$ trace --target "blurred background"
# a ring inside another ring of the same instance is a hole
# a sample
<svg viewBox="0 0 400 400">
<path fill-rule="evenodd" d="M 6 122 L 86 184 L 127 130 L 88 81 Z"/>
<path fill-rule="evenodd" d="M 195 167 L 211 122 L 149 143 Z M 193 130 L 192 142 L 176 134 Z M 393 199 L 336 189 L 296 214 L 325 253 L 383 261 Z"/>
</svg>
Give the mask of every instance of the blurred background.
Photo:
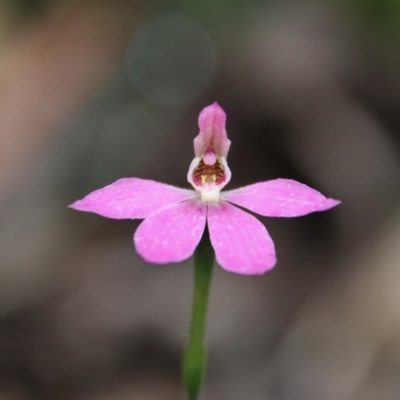
<svg viewBox="0 0 400 400">
<path fill-rule="evenodd" d="M 116 221 L 67 209 L 68 204 L 121 177 L 139 176 L 189 188 L 185 175 L 193 155 L 192 140 L 198 132 L 197 117 L 203 107 L 217 100 L 228 114 L 227 128 L 232 144 L 229 161 L 233 176 L 230 188 L 279 177 L 299 180 L 344 203 L 333 210 L 296 219 L 262 219 L 277 244 L 278 267 L 261 277 L 244 277 L 215 268 L 208 326 L 209 366 L 204 400 L 400 400 L 400 2 L 396 0 L 201 1 L 83 0 L 3 0 L 0 4 L 0 400 L 172 400 L 184 398 L 180 382 L 180 359 L 189 328 L 192 284 L 191 262 L 167 266 L 146 265 L 133 250 L 132 235 L 140 221 Z"/>
</svg>

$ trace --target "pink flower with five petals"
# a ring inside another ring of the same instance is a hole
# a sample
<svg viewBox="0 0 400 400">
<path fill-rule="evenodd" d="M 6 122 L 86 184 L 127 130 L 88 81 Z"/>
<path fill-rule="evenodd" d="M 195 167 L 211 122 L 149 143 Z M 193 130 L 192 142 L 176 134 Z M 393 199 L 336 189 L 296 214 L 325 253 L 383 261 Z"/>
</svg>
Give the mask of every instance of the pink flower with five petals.
<svg viewBox="0 0 400 400">
<path fill-rule="evenodd" d="M 105 217 L 117 219 L 144 219 L 135 232 L 134 239 L 136 249 L 146 262 L 161 264 L 183 261 L 192 255 L 200 240 L 207 222 L 211 242 L 216 254 L 217 262 L 226 270 L 241 274 L 262 274 L 271 269 L 276 263 L 276 256 L 274 244 L 264 225 L 255 218 L 235 205 L 239 206 L 261 215 L 271 217 L 296 217 L 319 211 L 327 210 L 337 205 L 341 201 L 327 198 L 317 191 L 296 181 L 287 179 L 278 179 L 254 184 L 230 191 L 220 191 L 231 180 L 231 173 L 227 163 L 227 157 L 230 145 L 225 128 L 227 114 L 215 103 L 203 109 L 199 116 L 200 133 L 194 140 L 195 157 L 190 166 L 187 178 L 195 190 L 188 190 L 157 182 L 138 178 L 123 178 L 110 185 L 91 193 L 84 198 L 73 203 L 70 207 L 82 211 L 93 212 Z"/>
</svg>

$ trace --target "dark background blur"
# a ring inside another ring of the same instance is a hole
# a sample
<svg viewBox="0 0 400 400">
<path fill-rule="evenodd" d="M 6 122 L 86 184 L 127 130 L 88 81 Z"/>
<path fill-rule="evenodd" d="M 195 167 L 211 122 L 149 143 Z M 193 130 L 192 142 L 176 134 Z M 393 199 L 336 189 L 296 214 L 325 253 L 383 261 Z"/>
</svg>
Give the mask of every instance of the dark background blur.
<svg viewBox="0 0 400 400">
<path fill-rule="evenodd" d="M 229 188 L 280 177 L 297 179 L 344 203 L 331 211 L 296 219 L 263 219 L 276 243 L 279 265 L 262 277 L 243 277 L 215 268 L 208 326 L 209 367 L 204 400 L 400 400 L 400 106 L 400 4 L 399 0 L 263 1 L 207 0 L 203 1 L 53 0 L 3 0 L 0 4 L 0 400 L 183 400 L 179 374 L 181 355 L 189 327 L 192 280 L 191 262 L 168 266 L 146 265 L 135 253 L 131 240 L 138 221 L 116 221 L 67 209 L 68 204 L 121 177 L 136 176 L 187 187 L 186 172 L 193 156 L 192 141 L 198 132 L 197 117 L 202 108 L 216 100 L 228 112 L 227 132 L 232 140 L 229 162 L 233 175 Z"/>
</svg>

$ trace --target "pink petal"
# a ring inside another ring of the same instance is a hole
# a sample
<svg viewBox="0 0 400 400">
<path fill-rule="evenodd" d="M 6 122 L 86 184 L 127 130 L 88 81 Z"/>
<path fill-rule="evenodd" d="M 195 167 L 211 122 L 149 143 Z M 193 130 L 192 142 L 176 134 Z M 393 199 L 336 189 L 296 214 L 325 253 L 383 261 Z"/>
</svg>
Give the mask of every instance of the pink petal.
<svg viewBox="0 0 400 400">
<path fill-rule="evenodd" d="M 137 252 L 148 262 L 160 264 L 183 261 L 192 255 L 200 240 L 205 227 L 206 219 L 206 206 L 202 203 L 195 201 L 186 201 L 181 203 L 175 204 L 152 215 L 143 221 L 139 226 L 134 236 L 134 241 Z"/>
<path fill-rule="evenodd" d="M 223 109 L 215 102 L 211 105 L 204 108 L 200 113 L 198 122 L 200 130 L 199 135 L 194 140 L 194 148 L 196 157 L 199 157 L 210 146 L 212 146 L 220 157 L 227 157 L 229 149 L 231 143 L 227 136 L 225 128 L 226 120 L 226 115 Z"/>
<path fill-rule="evenodd" d="M 215 250 L 218 263 L 225 269 L 232 272 L 249 275 L 256 274 L 262 274 L 271 269 L 276 263 L 276 258 L 274 244 L 265 227 L 256 218 L 228 203 L 221 203 L 208 206 L 208 224 L 211 242 Z"/>
<path fill-rule="evenodd" d="M 269 181 L 258 183 L 234 190 L 221 193 L 221 198 L 250 210 L 261 215 L 273 217 L 295 217 L 305 215 L 313 212 L 327 210 L 337 205 L 341 202 L 332 198 L 327 198 L 317 191 L 305 185 L 293 180 L 283 179 L 278 179 Z"/>
<path fill-rule="evenodd" d="M 105 217 L 117 219 L 127 219 L 144 218 L 153 213 L 172 204 L 186 200 L 195 196 L 194 191 L 177 188 L 172 186 L 150 180 L 146 180 L 137 178 L 123 178 L 110 185 L 92 192 L 83 199 L 75 202 L 69 206 L 77 210 L 97 213 Z"/>
</svg>

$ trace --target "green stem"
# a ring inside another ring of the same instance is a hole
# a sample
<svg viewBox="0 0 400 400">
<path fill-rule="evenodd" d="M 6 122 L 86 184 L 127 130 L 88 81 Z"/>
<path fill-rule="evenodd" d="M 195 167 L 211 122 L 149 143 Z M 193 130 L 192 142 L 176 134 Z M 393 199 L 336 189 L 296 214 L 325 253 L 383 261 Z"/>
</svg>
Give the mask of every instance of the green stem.
<svg viewBox="0 0 400 400">
<path fill-rule="evenodd" d="M 182 377 L 189 400 L 197 400 L 199 395 L 203 380 L 206 364 L 206 357 L 204 343 L 204 339 L 206 327 L 206 319 L 211 280 L 215 254 L 210 242 L 208 229 L 206 228 L 199 244 L 194 253 L 194 292 L 192 318 L 189 342 L 184 355 Z"/>
</svg>

